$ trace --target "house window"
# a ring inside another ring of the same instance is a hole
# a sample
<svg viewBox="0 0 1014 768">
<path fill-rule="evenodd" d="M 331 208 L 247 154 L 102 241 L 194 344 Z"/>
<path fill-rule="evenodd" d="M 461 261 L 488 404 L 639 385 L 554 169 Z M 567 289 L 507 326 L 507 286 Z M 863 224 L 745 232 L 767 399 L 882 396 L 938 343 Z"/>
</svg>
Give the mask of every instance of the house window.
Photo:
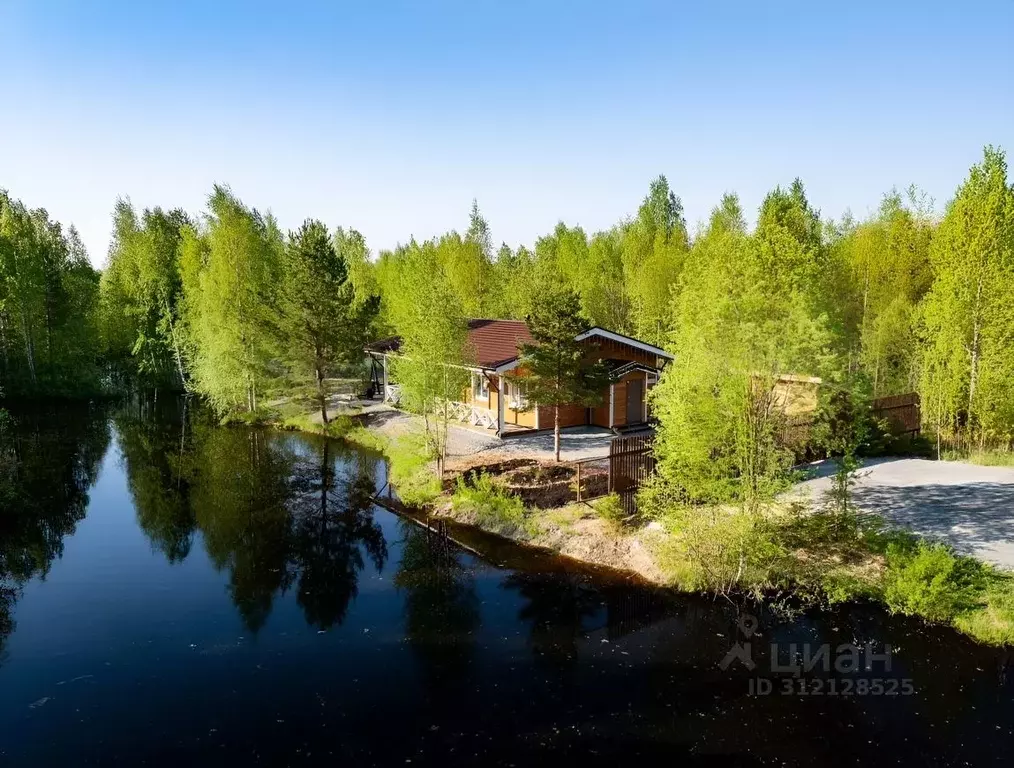
<svg viewBox="0 0 1014 768">
<path fill-rule="evenodd" d="M 480 372 L 472 372 L 472 400 L 489 400 L 488 379 Z"/>
<path fill-rule="evenodd" d="M 508 398 L 511 408 L 515 410 L 523 410 L 527 405 L 527 385 L 522 382 L 506 382 L 505 394 Z"/>
</svg>

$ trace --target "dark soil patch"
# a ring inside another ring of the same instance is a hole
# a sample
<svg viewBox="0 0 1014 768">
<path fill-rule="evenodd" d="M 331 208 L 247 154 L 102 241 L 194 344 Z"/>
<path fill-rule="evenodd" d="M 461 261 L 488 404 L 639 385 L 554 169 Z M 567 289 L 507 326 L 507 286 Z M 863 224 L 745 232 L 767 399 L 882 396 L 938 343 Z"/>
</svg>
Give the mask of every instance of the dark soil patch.
<svg viewBox="0 0 1014 768">
<path fill-rule="evenodd" d="M 535 459 L 525 458 L 517 458 L 489 464 L 474 466 L 459 474 L 467 484 L 472 485 L 479 474 L 497 477 L 524 467 L 535 467 L 538 463 Z M 445 491 L 453 490 L 457 481 L 458 473 L 452 473 L 450 477 L 445 477 L 443 481 L 443 487 Z"/>
<path fill-rule="evenodd" d="M 526 505 L 544 509 L 560 507 L 577 500 L 577 470 L 573 465 L 552 465 L 527 468 L 511 473 L 503 478 L 503 484 L 511 492 L 520 497 Z M 605 494 L 608 481 L 605 470 L 586 467 L 582 471 L 581 482 L 582 498 L 590 498 Z"/>
<path fill-rule="evenodd" d="M 526 486 L 541 486 L 576 479 L 576 470 L 573 466 L 565 465 L 551 465 L 549 466 L 536 466 L 526 469 L 513 472 L 506 481 L 511 485 L 519 487 Z"/>
</svg>

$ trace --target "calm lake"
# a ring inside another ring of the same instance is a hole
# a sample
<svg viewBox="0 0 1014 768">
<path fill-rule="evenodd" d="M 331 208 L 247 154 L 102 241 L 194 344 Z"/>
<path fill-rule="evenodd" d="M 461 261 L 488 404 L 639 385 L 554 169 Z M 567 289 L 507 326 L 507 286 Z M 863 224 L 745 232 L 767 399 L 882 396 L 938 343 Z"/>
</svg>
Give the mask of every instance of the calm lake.
<svg viewBox="0 0 1014 768">
<path fill-rule="evenodd" d="M 982 647 L 955 633 L 858 605 L 785 620 L 753 606 L 672 594 L 480 537 L 468 539 L 481 555 L 457 547 L 371 501 L 386 479 L 381 457 L 334 442 L 291 434 L 217 427 L 179 402 L 159 404 L 17 410 L 0 427 L 0 766 L 151 765 L 404 765 L 661 764 L 937 765 L 1009 763 L 1014 740 L 1014 670 L 1010 650 Z"/>
</svg>

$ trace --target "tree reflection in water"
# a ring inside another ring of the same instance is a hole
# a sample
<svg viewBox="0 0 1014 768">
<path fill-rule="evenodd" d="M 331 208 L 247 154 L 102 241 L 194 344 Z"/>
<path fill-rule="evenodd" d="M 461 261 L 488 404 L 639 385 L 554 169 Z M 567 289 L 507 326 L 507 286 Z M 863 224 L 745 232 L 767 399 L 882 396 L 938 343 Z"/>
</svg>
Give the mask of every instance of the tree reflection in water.
<svg viewBox="0 0 1014 768">
<path fill-rule="evenodd" d="M 116 423 L 139 524 L 155 548 L 171 562 L 181 562 L 189 554 L 195 532 L 200 531 L 207 554 L 216 568 L 229 572 L 229 593 L 248 631 L 257 632 L 268 620 L 275 598 L 296 584 L 297 600 L 309 624 L 324 630 L 341 623 L 358 591 L 358 577 L 368 561 L 379 571 L 388 559 L 383 533 L 373 518 L 374 473 L 379 457 L 348 449 L 335 442 L 307 436 L 291 436 L 262 430 L 218 427 L 201 408 L 164 405 L 157 409 L 133 406 L 117 415 Z"/>
<path fill-rule="evenodd" d="M 153 401 L 141 398 L 116 413 L 114 419 L 122 460 L 139 525 L 146 534 L 154 549 L 164 554 L 170 564 L 184 561 L 191 550 L 196 524 L 190 502 L 190 480 L 192 473 L 192 458 L 191 431 L 187 429 L 187 399 Z"/>
<path fill-rule="evenodd" d="M 456 549 L 448 547 L 432 533 L 403 518 L 399 523 L 402 547 L 402 555 L 395 577 L 395 585 L 405 593 L 405 636 L 421 665 L 426 682 L 426 690 L 431 692 L 468 679 L 474 656 L 475 635 L 480 623 L 480 604 L 473 575 L 462 562 L 460 553 Z"/>
<path fill-rule="evenodd" d="M 505 579 L 504 588 L 518 592 L 527 601 L 518 613 L 519 620 L 530 625 L 529 644 L 537 661 L 547 661 L 553 669 L 562 669 L 567 665 L 562 662 L 573 662 L 577 660 L 579 640 L 588 632 L 587 620 L 604 611 L 601 591 L 589 586 L 584 577 L 577 574 L 547 574 L 514 572 Z"/>
<path fill-rule="evenodd" d="M 0 410 L 0 662 L 6 639 L 14 630 L 13 609 L 23 587 L 31 578 L 47 576 L 53 561 L 62 555 L 64 538 L 74 532 L 77 523 L 84 518 L 88 502 L 88 491 L 95 482 L 100 464 L 109 443 L 109 432 L 105 412 L 100 406 L 83 406 L 20 410 L 15 416 Z"/>
<path fill-rule="evenodd" d="M 319 459 L 314 463 L 311 456 L 297 462 L 295 487 L 302 492 L 293 502 L 293 555 L 300 568 L 297 599 L 309 623 L 322 629 L 343 623 L 350 601 L 358 595 L 358 575 L 365 566 L 363 549 L 377 571 L 383 570 L 388 554 L 383 532 L 372 516 L 372 497 L 375 490 L 373 466 L 368 462 L 344 456 L 338 465 L 351 471 L 337 478 L 330 440 L 318 440 Z"/>
</svg>

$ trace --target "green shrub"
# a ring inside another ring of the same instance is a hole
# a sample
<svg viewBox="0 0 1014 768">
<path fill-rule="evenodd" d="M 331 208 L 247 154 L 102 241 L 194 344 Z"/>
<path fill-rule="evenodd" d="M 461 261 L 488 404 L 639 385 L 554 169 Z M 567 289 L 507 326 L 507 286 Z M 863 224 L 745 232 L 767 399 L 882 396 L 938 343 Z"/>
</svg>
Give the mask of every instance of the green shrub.
<svg viewBox="0 0 1014 768">
<path fill-rule="evenodd" d="M 923 617 L 931 621 L 952 621 L 958 614 L 981 606 L 986 585 L 987 568 L 972 558 L 957 556 L 947 545 L 920 541 L 914 548 L 894 543 L 887 548 L 887 570 L 884 587 L 884 599 L 891 611 Z"/>
<path fill-rule="evenodd" d="M 668 535 L 656 539 L 654 546 L 657 562 L 662 571 L 675 586 L 686 591 L 713 591 L 724 593 L 738 587 L 763 588 L 772 584 L 778 572 L 777 565 L 784 556 L 784 551 L 774 538 L 774 530 L 768 521 L 760 514 L 743 510 L 718 507 L 684 507 L 672 509 L 660 519 Z"/>
<path fill-rule="evenodd" d="M 488 474 L 480 473 L 469 482 L 463 477 L 458 478 L 452 500 L 452 505 L 455 511 L 461 511 L 471 514 L 479 527 L 512 538 L 530 538 L 536 535 L 538 530 L 535 520 L 530 517 L 521 499 L 502 488 Z"/>
<path fill-rule="evenodd" d="M 880 597 L 879 585 L 874 581 L 848 568 L 831 568 L 822 574 L 820 581 L 820 590 L 827 602 L 832 605 L 864 599 L 871 599 Z"/>
<path fill-rule="evenodd" d="M 1010 575 L 994 572 L 990 573 L 989 583 L 984 595 L 984 605 L 964 612 L 957 616 L 954 623 L 959 630 L 981 641 L 999 645 L 1006 644 L 1014 644 L 1014 579 Z"/>
<path fill-rule="evenodd" d="M 593 502 L 593 507 L 598 517 L 602 519 L 611 526 L 618 529 L 623 525 L 627 518 L 618 493 L 611 493 Z"/>
</svg>

